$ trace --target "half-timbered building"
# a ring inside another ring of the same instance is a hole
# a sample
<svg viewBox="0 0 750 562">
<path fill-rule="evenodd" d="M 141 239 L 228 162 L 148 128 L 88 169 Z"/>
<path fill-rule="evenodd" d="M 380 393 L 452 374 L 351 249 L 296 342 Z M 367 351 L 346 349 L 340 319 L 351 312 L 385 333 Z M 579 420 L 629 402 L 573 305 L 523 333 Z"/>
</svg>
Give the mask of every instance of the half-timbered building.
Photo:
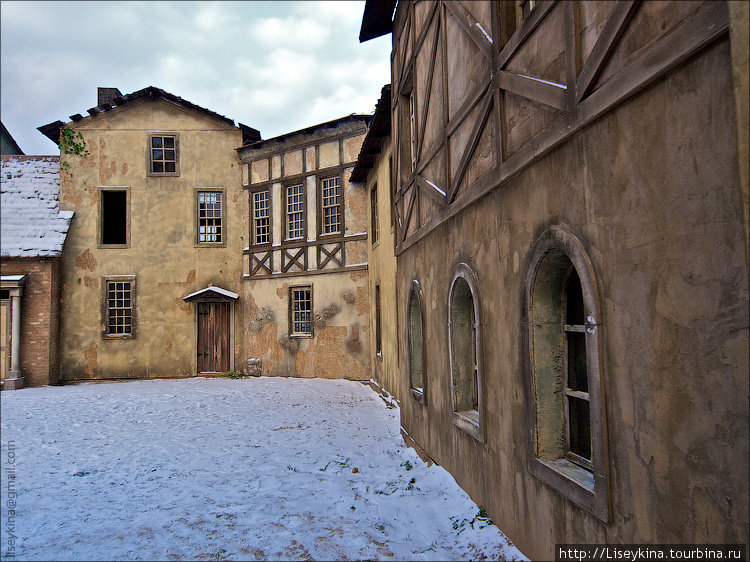
<svg viewBox="0 0 750 562">
<path fill-rule="evenodd" d="M 409 439 L 446 468 L 529 557 L 552 560 L 557 543 L 748 543 L 748 288 L 747 201 L 747 4 L 728 2 L 567 2 L 522 0 L 493 2 L 413 1 L 396 3 L 367 1 L 360 40 L 392 32 L 392 104 L 396 275 L 402 425 Z"/>
<path fill-rule="evenodd" d="M 257 374 L 366 380 L 370 379 L 369 356 L 369 330 L 367 210 L 365 189 L 348 180 L 372 116 L 352 115 L 273 138 L 249 144 L 238 149 L 243 171 L 244 234 L 246 241 L 242 255 L 242 294 L 246 302 L 243 338 L 248 357 L 246 371 Z"/>
</svg>

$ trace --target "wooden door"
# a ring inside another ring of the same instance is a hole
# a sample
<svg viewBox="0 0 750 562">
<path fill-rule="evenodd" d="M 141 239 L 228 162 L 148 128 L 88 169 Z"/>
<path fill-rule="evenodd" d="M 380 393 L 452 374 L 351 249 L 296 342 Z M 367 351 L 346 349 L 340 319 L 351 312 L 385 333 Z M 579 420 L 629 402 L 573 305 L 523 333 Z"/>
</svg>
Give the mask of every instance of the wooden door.
<svg viewBox="0 0 750 562">
<path fill-rule="evenodd" d="M 197 302 L 198 325 L 197 348 L 197 372 L 201 373 L 228 372 L 230 363 L 230 340 L 229 336 L 230 318 L 230 303 L 226 302 Z"/>
</svg>

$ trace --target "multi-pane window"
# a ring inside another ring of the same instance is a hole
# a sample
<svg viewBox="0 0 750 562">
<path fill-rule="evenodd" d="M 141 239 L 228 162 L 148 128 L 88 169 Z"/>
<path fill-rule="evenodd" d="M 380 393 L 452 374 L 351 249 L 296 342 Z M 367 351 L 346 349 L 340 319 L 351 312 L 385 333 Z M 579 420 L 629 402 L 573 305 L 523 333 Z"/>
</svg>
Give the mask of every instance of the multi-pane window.
<svg viewBox="0 0 750 562">
<path fill-rule="evenodd" d="M 270 205 L 269 190 L 255 192 L 252 194 L 253 208 L 253 234 L 253 243 L 256 245 L 264 245 L 270 243 Z"/>
<path fill-rule="evenodd" d="M 287 239 L 291 239 L 302 238 L 304 234 L 304 194 L 302 185 L 293 185 L 287 187 L 286 205 L 287 231 Z"/>
<path fill-rule="evenodd" d="M 373 245 L 378 242 L 379 237 L 378 222 L 378 200 L 377 185 L 374 185 L 370 192 L 371 224 L 371 242 Z"/>
<path fill-rule="evenodd" d="M 222 202 L 222 192 L 198 192 L 198 243 L 223 243 L 222 221 L 223 217 Z"/>
<path fill-rule="evenodd" d="M 321 189 L 322 221 L 322 234 L 329 234 L 341 232 L 341 203 L 339 177 L 323 179 Z"/>
<path fill-rule="evenodd" d="M 591 470 L 591 441 L 589 395 L 586 356 L 586 331 L 582 290 L 580 280 L 575 268 L 572 268 L 565 288 L 565 321 L 564 325 L 565 339 L 565 384 L 563 390 L 566 402 L 567 434 L 567 455 L 568 459 Z"/>
<path fill-rule="evenodd" d="M 312 298 L 310 285 L 302 287 L 291 287 L 291 331 L 293 335 L 312 334 Z"/>
<path fill-rule="evenodd" d="M 177 173 L 177 139 L 175 135 L 151 135 L 150 140 L 150 149 L 151 173 L 160 174 L 173 174 Z"/>
<path fill-rule="evenodd" d="M 607 463 L 599 354 L 599 339 L 603 326 L 599 324 L 595 278 L 589 259 L 579 238 L 565 227 L 554 226 L 545 231 L 534 245 L 524 283 L 524 314 L 523 323 L 526 341 L 524 364 L 529 446 L 529 467 L 531 472 L 575 503 L 587 509 L 604 521 L 610 520 L 607 487 Z"/>
<path fill-rule="evenodd" d="M 106 318 L 105 322 L 106 330 L 105 334 L 109 336 L 132 336 L 133 332 L 133 294 L 134 284 L 132 280 L 106 280 Z"/>
</svg>

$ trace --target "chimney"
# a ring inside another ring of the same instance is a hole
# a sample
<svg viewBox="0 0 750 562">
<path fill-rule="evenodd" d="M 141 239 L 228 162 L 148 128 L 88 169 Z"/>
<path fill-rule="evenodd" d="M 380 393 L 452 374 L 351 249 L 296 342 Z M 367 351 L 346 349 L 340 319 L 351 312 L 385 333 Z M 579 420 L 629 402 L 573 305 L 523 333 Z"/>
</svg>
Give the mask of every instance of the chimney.
<svg viewBox="0 0 750 562">
<path fill-rule="evenodd" d="M 101 106 L 106 103 L 112 105 L 113 101 L 116 97 L 121 97 L 122 95 L 118 88 L 114 88 L 98 87 L 98 101 L 97 105 Z"/>
</svg>

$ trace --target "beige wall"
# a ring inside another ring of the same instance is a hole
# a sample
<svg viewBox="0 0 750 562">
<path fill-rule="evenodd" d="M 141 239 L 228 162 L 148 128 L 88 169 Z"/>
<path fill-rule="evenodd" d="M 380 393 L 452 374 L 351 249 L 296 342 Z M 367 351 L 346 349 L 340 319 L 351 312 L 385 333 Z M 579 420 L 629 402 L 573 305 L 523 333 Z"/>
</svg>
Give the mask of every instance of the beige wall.
<svg viewBox="0 0 750 562">
<path fill-rule="evenodd" d="M 61 209 L 75 211 L 64 253 L 61 355 L 61 380 L 190 376 L 196 373 L 195 305 L 184 302 L 181 298 L 210 284 L 241 293 L 241 250 L 243 244 L 240 165 L 234 149 L 243 142 L 239 128 L 165 101 L 142 99 L 69 126 L 83 134 L 90 156 L 61 155 Z M 102 338 L 103 275 L 136 275 L 136 338 L 124 340 L 112 340 Z M 129 248 L 97 248 L 98 190 L 107 186 L 127 186 L 129 190 Z M 218 187 L 226 189 L 224 229 L 226 247 L 196 247 L 195 187 Z M 148 177 L 148 135 L 149 131 L 179 132 L 180 154 L 180 177 Z M 234 337 L 233 358 L 239 364 L 243 355 L 241 338 Z M 241 331 L 242 300 L 235 304 L 235 335 Z"/>
<path fill-rule="evenodd" d="M 242 335 L 247 358 L 265 375 L 333 378 L 370 379 L 370 316 L 368 296 L 368 258 L 366 189 L 348 181 L 366 131 L 366 122 L 361 116 L 339 122 L 336 126 L 286 135 L 281 139 L 269 139 L 257 145 L 239 150 L 243 171 L 245 232 L 250 234 L 252 226 L 252 194 L 258 190 L 268 190 L 270 196 L 271 222 L 270 244 L 255 246 L 249 235 L 243 254 L 243 297 L 246 303 Z M 344 230 L 334 234 L 321 234 L 319 184 L 324 178 L 339 177 Z M 311 336 L 290 335 L 290 287 L 307 286 L 312 288 L 313 328 Z M 305 235 L 300 239 L 287 240 L 285 233 L 285 190 L 287 186 L 302 184 L 305 196 Z M 268 269 L 255 267 L 262 260 Z M 324 249 L 336 259 L 328 259 Z M 296 263 L 290 258 L 298 256 Z"/>
<path fill-rule="evenodd" d="M 373 166 L 368 175 L 367 185 L 368 209 L 368 224 L 372 224 L 371 219 L 370 191 L 377 184 L 378 202 L 377 214 L 379 237 L 377 243 L 373 245 L 371 231 L 368 247 L 370 314 L 370 342 L 372 370 L 373 379 L 383 388 L 400 400 L 401 392 L 398 383 L 398 355 L 397 326 L 398 320 L 396 306 L 396 260 L 394 252 L 394 226 L 391 220 L 391 183 L 389 161 L 391 154 L 390 140 L 385 140 Z M 382 349 L 380 355 L 376 354 L 375 327 L 375 286 L 380 285 L 381 331 Z"/>
<path fill-rule="evenodd" d="M 573 86 L 616 3 L 554 3 L 537 30 L 503 63 L 502 86 L 482 97 L 481 86 L 493 77 L 478 34 L 471 39 L 451 12 L 457 5 L 439 5 L 437 17 L 450 45 L 438 49 L 423 142 L 436 156 L 421 169 L 423 176 L 447 192 L 455 185 L 455 199 L 424 196 L 424 186 L 408 184 L 409 171 L 397 170 L 405 238 L 397 249 L 397 281 L 400 348 L 406 349 L 407 293 L 414 278 L 424 289 L 426 406 L 408 396 L 408 353 L 399 356 L 403 427 L 490 515 L 524 553 L 533 559 L 553 559 L 555 543 L 748 543 L 748 268 L 746 258 L 746 225 L 738 161 L 737 122 L 729 38 L 721 29 L 727 20 L 725 3 L 641 3 L 591 88 L 575 100 Z M 532 474 L 525 388 L 523 322 L 524 281 L 535 241 L 554 224 L 574 232 L 588 256 L 599 291 L 600 370 L 610 518 L 602 520 Z M 483 377 L 484 443 L 454 425 L 452 418 L 447 309 L 452 270 L 463 261 L 476 271 L 480 306 Z M 426 37 L 414 61 L 419 124 L 422 120 L 434 35 L 406 20 L 427 21 L 433 2 L 400 4 L 394 27 L 394 92 L 417 38 Z M 468 1 L 464 6 L 486 31 L 497 28 L 488 8 Z M 688 44 L 663 41 L 666 31 L 686 40 L 716 31 L 692 52 Z M 408 142 L 408 129 L 398 125 L 399 105 L 394 108 L 394 144 Z M 567 89 L 524 82 L 522 74 L 568 85 Z M 575 37 L 581 38 L 581 49 L 567 56 L 564 45 L 577 45 Z M 487 128 L 475 125 L 486 108 Z M 452 134 L 440 145 L 449 118 Z M 455 178 L 462 162 L 468 163 L 462 178 Z M 576 25 L 575 35 L 566 36 L 567 25 Z M 475 110 L 466 104 L 479 92 Z M 487 46 L 491 59 L 501 57 Z M 411 219 L 406 214 L 415 197 Z"/>
<path fill-rule="evenodd" d="M 261 359 L 263 375 L 332 378 L 346 378 L 352 380 L 369 380 L 369 318 L 366 271 L 356 271 L 275 279 L 248 280 L 243 285 L 243 297 L 246 303 L 243 335 L 249 359 Z M 289 287 L 310 286 L 312 290 L 313 312 L 313 337 L 290 336 Z"/>
</svg>

